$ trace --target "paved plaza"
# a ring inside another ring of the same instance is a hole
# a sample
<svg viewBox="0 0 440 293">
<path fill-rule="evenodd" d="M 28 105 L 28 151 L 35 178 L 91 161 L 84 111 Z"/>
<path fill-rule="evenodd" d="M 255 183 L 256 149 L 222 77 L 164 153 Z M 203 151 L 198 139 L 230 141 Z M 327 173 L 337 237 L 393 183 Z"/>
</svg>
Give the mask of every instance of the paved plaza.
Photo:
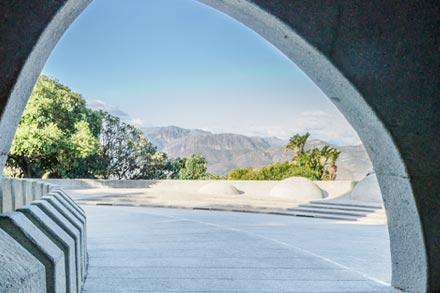
<svg viewBox="0 0 440 293">
<path fill-rule="evenodd" d="M 391 265 L 387 227 L 383 224 L 371 225 L 316 219 L 273 215 L 158 208 L 83 205 L 87 214 L 89 266 L 84 292 L 293 292 L 395 292 L 388 286 L 391 276 Z"/>
</svg>

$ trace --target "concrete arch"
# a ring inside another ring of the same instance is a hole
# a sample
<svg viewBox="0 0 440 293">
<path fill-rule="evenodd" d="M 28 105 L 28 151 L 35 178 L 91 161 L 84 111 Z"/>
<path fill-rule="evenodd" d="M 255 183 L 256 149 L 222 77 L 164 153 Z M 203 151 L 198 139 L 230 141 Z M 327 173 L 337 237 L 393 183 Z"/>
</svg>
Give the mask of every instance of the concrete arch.
<svg viewBox="0 0 440 293">
<path fill-rule="evenodd" d="M 440 291 L 440 200 L 437 195 L 439 188 L 439 141 L 440 127 L 438 78 L 440 74 L 439 31 L 439 8 L 435 1 L 410 2 L 400 1 L 360 1 L 220 0 L 200 0 L 247 25 L 277 47 L 309 75 L 337 106 L 357 131 L 366 146 L 375 168 L 382 191 L 389 221 L 393 274 L 392 285 L 413 292 Z M 41 0 L 27 1 L 1 0 L 0 5 L 0 61 L 0 169 L 3 169 L 16 128 L 35 81 L 51 51 L 66 29 L 88 4 L 90 0 Z"/>
</svg>

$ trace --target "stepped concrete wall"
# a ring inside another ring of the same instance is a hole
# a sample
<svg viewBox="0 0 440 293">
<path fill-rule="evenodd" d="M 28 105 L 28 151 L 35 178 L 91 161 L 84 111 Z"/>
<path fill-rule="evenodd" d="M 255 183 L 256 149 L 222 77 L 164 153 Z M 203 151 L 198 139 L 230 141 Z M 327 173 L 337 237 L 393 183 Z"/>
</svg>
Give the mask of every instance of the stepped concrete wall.
<svg viewBox="0 0 440 293">
<path fill-rule="evenodd" d="M 4 248 L 0 252 L 0 292 L 33 292 L 80 293 L 85 278 L 87 263 L 86 238 L 86 219 L 84 211 L 56 185 L 38 180 L 24 179 L 2 178 L 0 194 L 0 247 Z"/>
</svg>

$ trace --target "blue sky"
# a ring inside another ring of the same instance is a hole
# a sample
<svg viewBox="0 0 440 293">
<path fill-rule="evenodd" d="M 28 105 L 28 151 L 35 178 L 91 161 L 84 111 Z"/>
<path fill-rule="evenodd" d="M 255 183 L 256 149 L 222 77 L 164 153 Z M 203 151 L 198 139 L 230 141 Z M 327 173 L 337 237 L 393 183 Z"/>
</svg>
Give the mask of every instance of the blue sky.
<svg viewBox="0 0 440 293">
<path fill-rule="evenodd" d="M 52 53 L 42 73 L 59 80 L 76 92 L 81 93 L 91 107 L 105 109 L 140 127 L 175 125 L 187 128 L 198 128 L 212 131 L 287 138 L 297 132 L 311 131 L 312 136 L 334 143 L 346 145 L 360 143 L 357 135 L 330 101 L 308 77 L 274 47 L 248 28 L 227 16 L 194 0 L 95 0 L 70 27 Z"/>
</svg>

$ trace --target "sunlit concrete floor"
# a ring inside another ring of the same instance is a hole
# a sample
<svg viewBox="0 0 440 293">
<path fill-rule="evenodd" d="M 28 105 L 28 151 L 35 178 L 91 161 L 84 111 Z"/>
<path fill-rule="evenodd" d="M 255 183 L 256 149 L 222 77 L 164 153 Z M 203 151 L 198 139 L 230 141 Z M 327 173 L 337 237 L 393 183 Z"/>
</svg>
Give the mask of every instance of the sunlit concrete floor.
<svg viewBox="0 0 440 293">
<path fill-rule="evenodd" d="M 394 292 L 388 285 L 391 273 L 388 235 L 386 225 L 365 225 L 327 220 L 271 215 L 155 208 L 106 206 L 83 206 L 88 216 L 88 239 L 89 269 L 83 292 Z"/>
</svg>

